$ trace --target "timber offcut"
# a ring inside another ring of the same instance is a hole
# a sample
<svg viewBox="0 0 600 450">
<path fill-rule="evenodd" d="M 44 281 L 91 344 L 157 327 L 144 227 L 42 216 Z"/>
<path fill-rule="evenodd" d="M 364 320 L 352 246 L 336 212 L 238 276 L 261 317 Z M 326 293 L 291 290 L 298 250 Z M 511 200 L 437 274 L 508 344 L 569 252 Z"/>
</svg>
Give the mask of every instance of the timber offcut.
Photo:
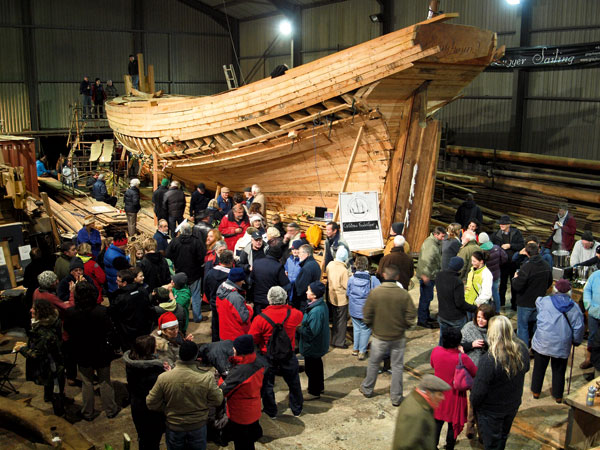
<svg viewBox="0 0 600 450">
<path fill-rule="evenodd" d="M 132 152 L 157 158 L 160 169 L 191 186 L 202 180 L 210 190 L 226 185 L 235 192 L 257 182 L 268 199 L 269 208 L 295 213 L 312 212 L 317 205 L 335 211 L 339 191 L 379 191 L 383 233 L 388 232 L 391 221 L 400 220 L 406 223 L 405 236 L 415 251 L 427 235 L 432 203 L 441 126 L 430 118 L 435 112 L 458 97 L 461 91 L 498 56 L 495 32 L 445 22 L 458 14 L 444 14 L 289 70 L 281 77 L 264 79 L 218 95 L 199 97 L 169 95 L 159 98 L 119 97 L 109 102 L 106 107 L 109 123 L 119 141 Z"/>
</svg>

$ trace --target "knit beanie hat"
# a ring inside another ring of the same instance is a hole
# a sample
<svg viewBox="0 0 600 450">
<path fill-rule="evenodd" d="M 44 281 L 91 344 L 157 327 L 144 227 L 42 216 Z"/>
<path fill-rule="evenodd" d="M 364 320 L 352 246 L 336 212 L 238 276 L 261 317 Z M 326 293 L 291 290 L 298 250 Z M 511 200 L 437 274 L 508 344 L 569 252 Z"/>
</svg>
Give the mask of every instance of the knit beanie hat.
<svg viewBox="0 0 600 450">
<path fill-rule="evenodd" d="M 176 290 L 177 289 L 181 289 L 188 284 L 188 280 L 187 275 L 183 272 L 178 272 L 180 273 L 173 274 L 171 278 L 175 285 Z"/>
<path fill-rule="evenodd" d="M 315 295 L 317 299 L 322 297 L 325 293 L 326 288 L 324 284 L 322 282 L 318 281 L 313 281 L 309 286 L 309 287 L 314 295 Z"/>
<path fill-rule="evenodd" d="M 460 257 L 456 256 L 451 258 L 448 265 L 448 269 L 456 272 L 460 271 L 463 268 L 464 264 L 464 260 Z"/>
<path fill-rule="evenodd" d="M 303 243 L 301 239 L 297 239 L 292 242 L 292 248 L 297 250 L 298 249 L 303 245 Z"/>
<path fill-rule="evenodd" d="M 178 325 L 179 323 L 175 315 L 171 312 L 166 312 L 159 317 L 158 322 L 159 331 Z"/>
<path fill-rule="evenodd" d="M 560 280 L 556 281 L 555 286 L 556 290 L 561 293 L 566 293 L 570 291 L 571 289 L 571 285 L 569 281 L 565 279 L 558 279 Z"/>
<path fill-rule="evenodd" d="M 166 187 L 167 185 L 168 187 L 169 182 L 168 178 L 163 178 L 161 182 L 161 185 Z"/>
<path fill-rule="evenodd" d="M 74 257 L 70 262 L 70 268 L 69 270 L 71 271 L 75 269 L 79 269 L 83 270 L 84 269 L 84 265 L 82 260 L 78 257 Z"/>
<path fill-rule="evenodd" d="M 481 249 L 484 250 L 489 251 L 493 247 L 493 243 L 490 241 L 489 236 L 487 233 L 483 232 L 481 233 L 480 233 L 478 238 Z"/>
<path fill-rule="evenodd" d="M 228 280 L 229 280 L 235 283 L 238 282 L 243 281 L 245 278 L 245 273 L 243 269 L 241 268 L 232 268 L 229 272 L 228 276 Z"/>
<path fill-rule="evenodd" d="M 402 234 L 404 227 L 404 223 L 402 222 L 394 222 L 391 227 L 395 234 L 396 233 L 398 235 Z"/>
<path fill-rule="evenodd" d="M 234 340 L 233 345 L 238 355 L 245 355 L 250 354 L 254 352 L 254 341 L 252 335 L 246 334 L 238 337 Z"/>
<path fill-rule="evenodd" d="M 42 289 L 47 290 L 55 283 L 58 281 L 57 275 L 52 271 L 47 270 L 38 275 L 37 279 L 39 285 Z"/>
<path fill-rule="evenodd" d="M 193 342 L 189 341 L 184 341 L 181 345 L 179 351 L 179 357 L 181 361 L 192 361 L 196 359 L 198 354 L 198 345 Z"/>
</svg>

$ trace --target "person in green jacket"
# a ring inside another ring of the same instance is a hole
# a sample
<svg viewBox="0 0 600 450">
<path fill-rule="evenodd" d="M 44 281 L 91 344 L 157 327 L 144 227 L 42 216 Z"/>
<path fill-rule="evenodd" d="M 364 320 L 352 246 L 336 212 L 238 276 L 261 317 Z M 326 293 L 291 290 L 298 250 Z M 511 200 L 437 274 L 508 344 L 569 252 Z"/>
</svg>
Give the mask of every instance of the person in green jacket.
<svg viewBox="0 0 600 450">
<path fill-rule="evenodd" d="M 452 388 L 442 379 L 430 374 L 425 374 L 421 380 L 417 388 L 409 394 L 399 407 L 393 441 L 392 450 L 432 450 L 437 449 L 436 434 L 436 425 L 433 414 L 438 405 L 444 400 L 444 392 Z"/>
<path fill-rule="evenodd" d="M 185 312 L 185 325 L 183 329 L 183 333 L 185 333 L 188 327 L 189 319 L 189 310 L 191 303 L 191 290 L 188 285 L 188 281 L 187 276 L 184 272 L 180 272 L 175 274 L 171 276 L 172 281 L 169 285 L 175 299 L 176 303 L 180 305 L 184 308 Z"/>
<path fill-rule="evenodd" d="M 315 400 L 320 398 L 320 394 L 324 391 L 324 375 L 322 357 L 328 352 L 330 339 L 329 324 L 329 315 L 327 306 L 323 298 L 326 288 L 324 284 L 319 281 L 315 281 L 310 284 L 307 290 L 307 298 L 309 302 L 299 330 L 300 341 L 299 345 L 300 353 L 305 357 L 305 371 L 308 378 L 308 395 L 304 397 L 305 401 Z"/>
<path fill-rule="evenodd" d="M 425 239 L 421 246 L 420 253 L 416 270 L 416 275 L 419 280 L 420 286 L 420 294 L 418 310 L 418 321 L 417 325 L 427 328 L 433 328 L 433 320 L 430 315 L 429 306 L 434 296 L 435 279 L 437 274 L 441 269 L 441 243 L 444 239 L 446 235 L 446 231 L 443 227 L 439 226 Z"/>
</svg>

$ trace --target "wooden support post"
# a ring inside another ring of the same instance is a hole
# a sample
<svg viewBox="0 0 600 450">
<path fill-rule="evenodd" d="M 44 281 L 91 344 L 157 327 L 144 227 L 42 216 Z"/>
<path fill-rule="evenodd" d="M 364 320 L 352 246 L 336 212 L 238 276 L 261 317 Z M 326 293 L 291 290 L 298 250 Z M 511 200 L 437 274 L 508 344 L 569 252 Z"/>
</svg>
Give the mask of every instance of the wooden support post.
<svg viewBox="0 0 600 450">
<path fill-rule="evenodd" d="M 358 153 L 359 145 L 364 129 L 364 125 L 362 125 L 359 130 L 357 135 L 351 155 L 348 164 L 344 179 L 341 187 L 339 192 L 344 192 L 347 186 L 349 179 L 350 174 L 352 170 L 357 153 Z M 337 221 L 339 217 L 339 197 L 337 203 L 333 219 L 333 221 Z"/>
<path fill-rule="evenodd" d="M 132 88 L 133 88 L 131 76 L 129 75 L 124 75 L 124 87 L 125 93 L 124 95 L 128 96 L 132 94 Z"/>
<path fill-rule="evenodd" d="M 55 245 L 58 246 L 61 244 L 61 241 L 56 222 L 50 203 L 47 192 L 41 192 L 40 195 L 45 209 L 50 219 L 52 230 L 53 236 L 55 241 Z"/>
<path fill-rule="evenodd" d="M 154 68 L 153 64 L 148 66 L 147 84 L 148 92 L 154 95 L 155 91 L 155 81 Z"/>
<path fill-rule="evenodd" d="M 0 247 L 5 259 L 10 281 L 12 288 L 16 288 L 17 286 L 12 257 L 9 244 L 6 240 L 0 243 Z"/>
<path fill-rule="evenodd" d="M 158 156 L 157 152 L 154 152 L 152 156 L 153 160 L 153 192 L 157 190 L 158 186 Z M 154 223 L 156 227 L 158 224 L 158 219 L 155 213 L 154 218 Z"/>
<path fill-rule="evenodd" d="M 220 194 L 221 189 L 221 185 L 217 183 L 217 187 L 215 193 L 215 200 L 217 200 Z"/>
<path fill-rule="evenodd" d="M 139 90 L 143 92 L 147 92 L 147 88 L 145 76 L 145 72 L 144 57 L 142 53 L 138 53 L 137 55 L 139 80 Z"/>
</svg>

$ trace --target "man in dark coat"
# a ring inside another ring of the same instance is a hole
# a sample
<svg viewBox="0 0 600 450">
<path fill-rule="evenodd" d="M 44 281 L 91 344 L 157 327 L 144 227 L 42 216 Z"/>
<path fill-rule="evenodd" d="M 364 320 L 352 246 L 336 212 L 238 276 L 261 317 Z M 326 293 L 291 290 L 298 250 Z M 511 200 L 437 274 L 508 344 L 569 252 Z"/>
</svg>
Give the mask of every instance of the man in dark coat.
<svg viewBox="0 0 600 450">
<path fill-rule="evenodd" d="M 525 245 L 523 237 L 519 230 L 511 226 L 511 218 L 507 215 L 502 215 L 498 221 L 500 229 L 491 235 L 491 239 L 492 243 L 499 246 L 504 249 L 508 257 L 507 262 L 501 265 L 501 275 L 499 289 L 501 307 L 505 305 L 508 278 L 512 278 L 516 270 L 516 266 L 513 262 L 513 255 L 523 249 Z M 511 300 L 513 309 L 516 309 L 516 302 Z"/>
<path fill-rule="evenodd" d="M 106 186 L 104 179 L 104 174 L 99 174 L 97 179 L 92 188 L 92 196 L 95 200 L 99 201 L 104 202 L 114 207 L 117 201 L 117 198 L 109 195 Z"/>
<path fill-rule="evenodd" d="M 94 83 L 92 87 L 92 97 L 94 105 L 95 111 L 95 117 L 99 119 L 104 116 L 104 103 L 106 99 L 106 94 L 99 78 L 96 78 Z"/>
<path fill-rule="evenodd" d="M 294 283 L 292 299 L 292 305 L 304 313 L 308 302 L 306 295 L 308 287 L 312 282 L 321 280 L 321 269 L 319 265 L 315 260 L 313 256 L 313 250 L 311 245 L 305 244 L 300 247 L 299 252 L 300 265 L 301 269 Z"/>
<path fill-rule="evenodd" d="M 91 118 L 92 98 L 92 90 L 90 82 L 88 77 L 84 76 L 83 80 L 80 84 L 80 93 L 83 97 L 83 114 L 82 112 L 83 119 Z"/>
<path fill-rule="evenodd" d="M 334 222 L 327 223 L 325 232 L 326 236 L 325 249 L 323 261 L 321 268 L 321 271 L 324 271 L 327 266 L 331 261 L 335 260 L 335 256 L 337 252 L 339 245 L 345 246 L 347 251 L 350 256 L 351 254 L 349 246 L 343 238 L 341 237 L 340 232 L 339 223 Z"/>
<path fill-rule="evenodd" d="M 182 223 L 184 219 L 183 215 L 185 210 L 186 201 L 184 192 L 180 188 L 180 183 L 177 181 L 172 181 L 168 190 L 164 195 L 162 204 L 163 208 L 167 215 L 167 219 L 169 224 L 169 229 L 172 237 L 175 237 L 175 232 L 177 225 Z"/>
<path fill-rule="evenodd" d="M 170 240 L 169 236 L 168 227 L 168 223 L 166 219 L 159 219 L 157 230 L 153 237 L 157 244 L 157 251 L 161 253 L 164 256 Z"/>
<path fill-rule="evenodd" d="M 145 254 L 141 261 L 137 263 L 142 270 L 144 275 L 144 281 L 148 286 L 148 291 L 153 292 L 155 288 L 168 284 L 171 280 L 171 276 L 168 264 L 165 257 L 160 253 L 157 252 L 157 245 L 155 240 L 149 239 L 144 244 L 144 248 Z"/>
<path fill-rule="evenodd" d="M 254 312 L 255 316 L 259 314 L 265 308 L 269 305 L 267 295 L 270 288 L 274 286 L 279 286 L 289 291 L 290 286 L 290 282 L 280 261 L 283 251 L 282 246 L 273 246 L 268 249 L 265 257 L 254 260 L 251 275 L 251 291 L 248 298 L 254 303 Z"/>
<path fill-rule="evenodd" d="M 210 197 L 207 195 L 204 183 L 199 183 L 195 191 L 191 194 L 189 213 L 191 217 L 196 217 L 200 212 L 205 210 L 208 206 L 209 200 L 210 202 Z"/>
<path fill-rule="evenodd" d="M 383 279 L 383 270 L 389 265 L 395 265 L 400 270 L 399 281 L 407 291 L 409 288 L 410 281 L 414 274 L 414 266 L 413 259 L 408 255 L 404 251 L 405 238 L 400 235 L 394 236 L 394 246 L 389 254 L 384 256 L 380 261 L 377 272 L 377 276 L 381 282 Z"/>
<path fill-rule="evenodd" d="M 158 220 L 164 219 L 166 220 L 168 216 L 166 211 L 163 207 L 164 196 L 168 190 L 168 186 L 169 182 L 167 178 L 163 178 L 160 185 L 153 193 L 152 198 L 152 202 L 154 206 L 154 212 Z"/>
<path fill-rule="evenodd" d="M 210 221 L 210 215 L 206 211 L 202 210 L 195 215 L 194 220 L 193 235 L 199 238 L 202 242 L 206 243 L 208 233 L 212 228 L 209 223 Z"/>
<path fill-rule="evenodd" d="M 124 194 L 124 208 L 126 213 L 128 225 L 128 233 L 130 237 L 136 234 L 137 214 L 141 208 L 140 199 L 140 190 L 139 192 L 140 179 L 135 178 L 130 181 L 130 188 L 128 188 Z"/>
<path fill-rule="evenodd" d="M 532 324 L 534 331 L 537 317 L 536 301 L 538 297 L 544 297 L 548 289 L 552 284 L 553 280 L 551 267 L 540 257 L 538 244 L 533 243 L 528 243 L 525 248 L 526 253 L 529 258 L 528 262 L 523 265 L 515 275 L 511 282 L 512 288 L 517 294 L 517 336 L 527 345 L 529 345 L 529 325 Z"/>
<path fill-rule="evenodd" d="M 251 234 L 251 242 L 244 247 L 239 256 L 239 262 L 238 266 L 244 269 L 247 274 L 251 274 L 250 273 L 255 261 L 266 256 L 265 251 L 265 246 L 263 238 L 260 232 L 256 231 Z"/>
<path fill-rule="evenodd" d="M 131 76 L 132 86 L 135 89 L 139 89 L 139 69 L 138 62 L 134 55 L 130 53 L 129 57 L 128 70 L 128 74 Z"/>
<path fill-rule="evenodd" d="M 78 366 L 83 381 L 82 394 L 82 407 L 81 414 L 85 420 L 91 421 L 98 415 L 94 411 L 94 374 L 96 374 L 99 387 L 102 404 L 108 418 L 114 417 L 119 413 L 120 409 L 116 403 L 110 377 L 110 365 L 114 355 L 114 350 L 110 344 L 116 339 L 107 308 L 96 303 L 96 290 L 93 284 L 84 281 L 76 284 L 74 292 L 75 307 L 65 310 L 64 323 L 64 329 L 68 333 L 72 355 Z"/>
<path fill-rule="evenodd" d="M 219 263 L 208 271 L 205 280 L 205 293 L 210 305 L 212 313 L 211 321 L 212 333 L 212 342 L 216 342 L 220 340 L 219 331 L 219 322 L 216 301 L 217 288 L 227 279 L 230 271 L 234 264 L 233 252 L 226 250 L 221 253 L 219 259 Z"/>
<path fill-rule="evenodd" d="M 480 208 L 475 202 L 472 194 L 467 194 L 466 199 L 458 208 L 455 215 L 455 222 L 460 223 L 462 227 L 465 231 L 472 219 L 476 219 L 479 224 L 483 223 L 483 219 L 482 212 Z"/>
<path fill-rule="evenodd" d="M 181 227 L 179 236 L 172 240 L 167 248 L 166 257 L 173 261 L 176 271 L 183 272 L 187 275 L 190 289 L 193 315 L 193 320 L 197 323 L 202 321 L 201 304 L 202 300 L 201 283 L 203 275 L 203 267 L 206 250 L 205 244 L 192 234 L 192 228 L 190 224 L 186 224 Z"/>
<path fill-rule="evenodd" d="M 152 330 L 154 318 L 154 314 L 149 300 L 145 292 L 139 289 L 139 286 L 134 281 L 134 273 L 129 269 L 118 271 L 117 278 L 117 283 L 118 289 L 114 300 L 109 307 L 109 313 L 117 329 L 119 335 L 121 346 L 124 351 L 130 349 L 138 336 L 148 335 Z"/>
</svg>

